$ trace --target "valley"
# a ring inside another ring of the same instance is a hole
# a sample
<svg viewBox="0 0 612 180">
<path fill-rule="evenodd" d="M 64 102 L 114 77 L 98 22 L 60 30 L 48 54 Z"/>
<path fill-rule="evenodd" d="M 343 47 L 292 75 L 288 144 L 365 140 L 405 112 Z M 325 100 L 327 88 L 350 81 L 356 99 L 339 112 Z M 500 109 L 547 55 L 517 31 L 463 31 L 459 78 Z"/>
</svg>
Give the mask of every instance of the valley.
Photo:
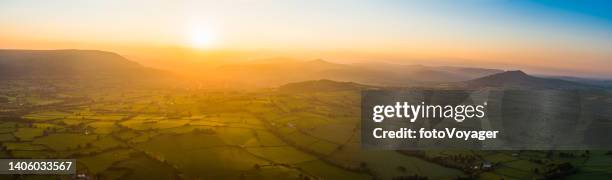
<svg viewBox="0 0 612 180">
<path fill-rule="evenodd" d="M 102 70 L 81 75 L 75 71 L 57 76 L 50 76 L 9 74 L 0 80 L 0 158 L 76 158 L 78 177 L 94 179 L 426 179 L 482 179 L 597 178 L 609 177 L 611 171 L 606 164 L 612 163 L 611 153 L 605 150 L 559 151 L 486 151 L 464 150 L 390 151 L 362 150 L 360 143 L 360 96 L 363 89 L 400 89 L 417 88 L 448 89 L 467 88 L 531 88 L 532 83 L 541 84 L 534 88 L 568 87 L 589 87 L 567 81 L 536 78 L 520 72 L 504 72 L 468 81 L 418 84 L 413 86 L 380 86 L 334 80 L 308 80 L 271 87 L 206 86 L 212 81 L 179 79 L 168 75 L 137 73 L 127 76 L 111 74 L 101 75 Z M 54 176 L 21 175 L 2 175 L 2 179 L 58 179 Z M 74 179 L 77 175 L 62 175 L 59 179 Z M 607 101 L 605 93 L 596 99 Z M 42 67 L 38 62 L 28 67 Z M 489 83 L 500 79 L 503 84 Z M 111 66 L 122 66 L 129 63 L 118 63 Z M 603 114 L 601 123 L 608 123 Z M 287 82 L 296 80 L 288 76 Z M 143 70 L 147 68 L 128 65 Z"/>
<path fill-rule="evenodd" d="M 255 179 L 286 178 L 317 179 L 336 179 L 340 178 L 361 179 L 391 179 L 401 177 L 426 177 L 436 179 L 454 179 L 458 177 L 496 177 L 508 179 L 516 179 L 545 177 L 562 163 L 572 163 L 572 167 L 588 169 L 597 167 L 596 163 L 612 162 L 612 157 L 606 151 L 561 151 L 549 152 L 527 151 L 462 151 L 458 150 L 405 152 L 397 151 L 373 151 L 361 150 L 359 143 L 359 90 L 349 90 L 300 92 L 285 90 L 275 90 L 227 91 L 192 89 L 111 89 L 85 88 L 68 92 L 53 90 L 54 86 L 16 93 L 12 90 L 35 86 L 26 81 L 19 81 L 23 86 L 2 86 L 2 94 L 11 97 L 9 103 L 2 103 L 1 141 L 3 158 L 76 158 L 79 173 L 100 179 L 129 178 L 166 179 L 172 177 L 184 179 L 204 178 Z M 346 86 L 342 83 L 326 82 L 319 88 L 328 89 L 325 85 Z M 483 164 L 494 164 L 486 169 L 481 169 Z M 34 176 L 22 176 L 22 178 L 41 178 Z M 151 175 L 159 172 L 162 176 Z"/>
</svg>

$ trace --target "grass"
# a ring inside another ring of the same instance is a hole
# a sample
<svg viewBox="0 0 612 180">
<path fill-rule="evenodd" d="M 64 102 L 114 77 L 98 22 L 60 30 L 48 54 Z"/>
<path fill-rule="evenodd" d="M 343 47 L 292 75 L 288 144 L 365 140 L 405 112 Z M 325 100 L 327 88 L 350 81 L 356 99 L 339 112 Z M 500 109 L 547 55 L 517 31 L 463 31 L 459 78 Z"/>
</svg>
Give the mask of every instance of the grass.
<svg viewBox="0 0 612 180">
<path fill-rule="evenodd" d="M 32 126 L 36 128 L 46 129 L 50 129 L 54 128 L 58 129 L 62 129 L 65 127 L 56 124 L 46 123 L 33 123 Z"/>
<path fill-rule="evenodd" d="M 434 179 L 451 179 L 464 174 L 462 172 L 393 151 L 362 151 L 359 142 L 359 134 L 354 134 L 359 121 L 359 92 L 308 93 L 299 95 L 289 94 L 280 96 L 271 90 L 261 93 L 223 92 L 207 94 L 191 91 L 187 93 L 168 91 L 132 91 L 119 93 L 97 89 L 94 94 L 83 92 L 69 97 L 90 97 L 94 102 L 72 106 L 50 107 L 46 110 L 23 115 L 25 122 L 0 122 L 0 141 L 7 151 L 0 151 L 0 158 L 78 158 L 79 166 L 89 170 L 90 175 L 99 175 L 103 179 L 168 179 L 179 173 L 186 179 L 297 179 L 302 175 L 331 179 L 390 179 L 397 176 L 407 176 L 416 174 Z M 480 175 L 483 179 L 512 179 L 533 177 L 532 169 L 539 166 L 526 159 L 545 159 L 546 152 L 539 151 L 522 151 L 519 156 L 512 156 L 513 151 L 426 151 L 426 157 L 445 157 L 453 155 L 477 155 L 488 161 L 501 163 L 500 168 Z M 571 176 L 570 179 L 610 177 L 612 158 L 602 152 L 592 152 L 591 158 L 558 158 L 554 156 L 546 162 L 570 162 L 579 168 L 578 174 Z M 349 171 L 339 167 L 356 168 L 363 163 L 375 176 Z M 43 137 L 43 130 L 55 128 L 62 130 Z M 309 153 L 314 151 L 328 156 L 317 157 Z M 90 135 L 83 135 L 84 128 L 92 130 Z M 264 126 L 263 119 L 275 125 Z M 286 143 L 279 138 L 286 138 L 290 143 Z M 279 133 L 278 137 L 269 130 Z M 300 149 L 293 147 L 295 143 Z"/>
<path fill-rule="evenodd" d="M 360 151 L 356 157 L 367 164 L 367 167 L 377 174 L 381 179 L 390 179 L 396 176 L 404 176 L 417 174 L 423 176 L 427 176 L 431 179 L 451 179 L 464 174 L 461 171 L 444 167 L 437 164 L 432 163 L 410 156 L 406 156 L 394 151 Z M 398 167 L 404 167 L 407 171 L 398 171 Z"/>
<path fill-rule="evenodd" d="M 121 132 L 115 133 L 115 137 L 116 135 L 119 139 L 124 140 L 129 140 L 138 136 L 139 136 L 139 133 L 132 131 L 123 131 Z"/>
<path fill-rule="evenodd" d="M 33 138 L 43 135 L 44 129 L 40 128 L 18 128 L 18 130 L 12 134 L 16 137 L 21 141 L 29 141 L 33 140 Z"/>
<path fill-rule="evenodd" d="M 36 121 L 46 121 L 50 120 L 63 118 L 67 117 L 71 115 L 70 113 L 61 112 L 57 111 L 43 111 L 41 112 L 37 112 L 23 116 L 24 119 Z"/>
<path fill-rule="evenodd" d="M 88 135 L 72 133 L 58 133 L 56 134 L 51 134 L 47 136 L 35 139 L 32 143 L 35 144 L 39 144 L 47 146 L 54 150 L 60 151 L 79 148 L 84 147 L 88 145 L 94 145 L 90 143 L 95 142 L 97 135 Z"/>
<path fill-rule="evenodd" d="M 181 135 L 160 135 L 143 144 L 139 144 L 137 147 L 145 151 L 158 152 L 163 152 L 183 149 L 187 150 L 192 149 L 203 149 L 215 147 L 221 147 L 228 146 L 221 139 L 216 136 L 212 135 L 198 134 L 183 134 Z M 173 144 L 173 146 L 169 146 L 166 144 Z"/>
<path fill-rule="evenodd" d="M 149 140 L 155 136 L 157 136 L 159 133 L 151 131 L 147 131 L 129 140 L 130 143 L 140 143 L 149 141 Z"/>
<path fill-rule="evenodd" d="M 102 137 L 92 143 L 94 147 L 98 148 L 101 150 L 109 149 L 113 148 L 120 147 L 124 146 L 123 142 L 117 140 L 111 136 L 105 136 L 103 137 Z"/>
<path fill-rule="evenodd" d="M 182 120 L 178 119 L 176 120 L 167 120 L 157 121 L 153 126 L 152 124 L 153 128 L 158 129 L 163 129 L 174 128 L 186 125 L 187 124 L 191 121 L 189 120 Z"/>
<path fill-rule="evenodd" d="M 17 140 L 16 139 L 12 134 L 4 133 L 6 134 L 0 134 L 0 142 L 13 141 Z"/>
<path fill-rule="evenodd" d="M 80 119 L 82 118 L 78 118 L 74 117 L 76 118 L 66 118 L 61 120 L 64 124 L 69 125 L 77 125 L 88 122 L 91 120 Z"/>
<path fill-rule="evenodd" d="M 501 153 L 495 153 L 490 155 L 484 156 L 485 159 L 491 162 L 505 162 L 509 161 L 514 160 L 517 158 L 513 157 L 511 153 L 503 153 L 499 152 Z"/>
<path fill-rule="evenodd" d="M 143 150 L 158 160 L 165 161 L 176 166 L 180 171 L 185 173 L 189 176 L 193 176 L 208 179 L 217 179 L 223 177 L 238 177 L 240 173 L 254 168 L 255 164 L 265 165 L 268 163 L 251 155 L 247 152 L 239 148 L 226 145 L 223 140 L 216 136 L 211 135 L 193 134 L 186 134 L 184 135 L 163 135 L 156 137 L 149 141 L 138 146 L 138 148 Z M 168 144 L 173 144 L 173 146 L 168 146 Z"/>
<path fill-rule="evenodd" d="M 44 150 L 39 150 L 35 151 L 31 150 L 15 150 L 10 152 L 12 154 L 11 158 L 25 158 L 29 159 L 31 158 L 36 159 L 40 159 L 53 158 L 54 156 L 54 154 L 48 151 Z"/>
<path fill-rule="evenodd" d="M 113 151 L 107 152 L 93 156 L 79 158 L 78 161 L 86 166 L 90 173 L 97 174 L 105 170 L 110 167 L 111 167 L 111 165 L 118 162 L 119 161 L 124 160 L 130 158 L 130 153 L 134 152 L 130 150 L 115 150 L 117 151 Z"/>
<path fill-rule="evenodd" d="M 319 141 L 310 145 L 309 148 L 314 151 L 321 154 L 328 155 L 330 154 L 340 146 L 337 144 L 332 143 L 324 141 Z"/>
<path fill-rule="evenodd" d="M 235 145 L 244 145 L 250 140 L 255 140 L 255 135 L 256 131 L 250 129 L 236 128 L 231 128 L 225 127 L 223 128 L 217 128 L 216 131 L 217 133 L 219 138 L 223 139 L 223 140 L 226 144 Z"/>
<path fill-rule="evenodd" d="M 263 179 L 261 180 L 270 179 L 299 179 L 300 175 L 302 173 L 295 169 L 293 169 L 281 166 L 265 166 L 258 169 L 254 169 L 241 172 L 241 174 L 240 178 L 249 179 Z"/>
<path fill-rule="evenodd" d="M 2 145 L 8 150 L 14 151 L 16 150 L 29 151 L 46 150 L 48 149 L 44 146 L 40 145 L 32 144 L 28 142 L 6 142 Z"/>
<path fill-rule="evenodd" d="M 63 100 L 55 99 L 51 99 L 36 97 L 29 97 L 25 99 L 27 102 L 37 106 L 40 105 L 49 105 L 51 104 L 63 102 Z"/>
<path fill-rule="evenodd" d="M 258 131 L 253 132 L 257 135 L 256 137 L 256 141 L 252 141 L 255 142 L 256 142 L 257 145 L 262 146 L 280 146 L 287 145 L 283 142 L 277 137 L 271 133 L 267 131 L 258 130 Z M 247 145 L 249 145 L 249 143 L 244 144 Z M 252 144 L 255 145 L 255 144 L 256 143 Z"/>
<path fill-rule="evenodd" d="M 579 165 L 579 173 L 571 176 L 567 179 L 606 179 L 612 176 L 612 155 L 605 155 L 606 152 L 602 151 L 592 151 L 591 156 L 587 161 Z"/>
<path fill-rule="evenodd" d="M 369 175 L 361 173 L 357 173 L 340 169 L 334 166 L 329 165 L 319 160 L 311 161 L 301 163 L 294 165 L 300 168 L 307 172 L 323 179 L 365 179 L 363 180 L 369 179 L 373 179 Z"/>
<path fill-rule="evenodd" d="M 150 119 L 134 119 L 136 118 L 121 122 L 120 125 L 121 125 L 134 130 L 150 130 L 154 129 L 154 125 L 156 124 L 158 120 Z"/>
<path fill-rule="evenodd" d="M 0 129 L 10 128 L 14 128 L 16 127 L 16 123 L 14 122 L 4 122 L 0 123 Z"/>
<path fill-rule="evenodd" d="M 341 123 L 325 125 L 316 127 L 313 131 L 309 132 L 314 136 L 323 139 L 324 139 L 337 143 L 344 143 L 352 137 L 356 132 L 353 132 L 353 128 L 355 128 L 357 124 L 357 122 L 353 122 L 355 123 Z M 357 134 L 358 137 L 361 134 Z"/>
<path fill-rule="evenodd" d="M 113 132 L 113 131 L 117 129 L 115 122 L 103 121 L 94 121 L 96 122 L 89 123 L 88 126 L 94 128 L 94 133 L 99 134 L 109 134 Z"/>
<path fill-rule="evenodd" d="M 227 126 L 227 124 L 221 122 L 215 121 L 199 120 L 195 121 L 191 121 L 189 124 L 191 125 L 198 126 L 209 126 L 214 127 Z"/>
<path fill-rule="evenodd" d="M 119 162 L 112 167 L 119 168 L 123 168 L 131 170 L 119 179 L 138 179 L 157 180 L 176 179 L 177 174 L 169 165 L 165 164 L 159 162 L 149 158 L 144 155 L 136 155 L 135 157 L 131 157 L 128 159 Z"/>
<path fill-rule="evenodd" d="M 273 147 L 251 148 L 247 148 L 247 151 L 258 156 L 260 156 L 278 163 L 290 164 L 294 164 L 307 161 L 311 161 L 316 159 L 316 157 L 297 150 L 295 148 L 288 146 L 282 146 L 280 147 Z"/>
<path fill-rule="evenodd" d="M 0 128 L 0 133 L 12 133 L 16 131 L 16 128 Z"/>
</svg>

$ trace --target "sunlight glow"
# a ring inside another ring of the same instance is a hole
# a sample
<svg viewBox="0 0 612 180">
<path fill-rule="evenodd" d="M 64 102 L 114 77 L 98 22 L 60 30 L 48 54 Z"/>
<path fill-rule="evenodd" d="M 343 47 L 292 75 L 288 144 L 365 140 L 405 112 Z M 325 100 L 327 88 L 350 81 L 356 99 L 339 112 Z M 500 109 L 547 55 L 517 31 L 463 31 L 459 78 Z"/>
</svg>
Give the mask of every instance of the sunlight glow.
<svg viewBox="0 0 612 180">
<path fill-rule="evenodd" d="M 193 28 L 190 33 L 189 38 L 188 36 L 190 42 L 189 42 L 191 47 L 200 49 L 204 49 L 211 48 L 213 45 L 215 40 L 215 35 L 210 29 L 206 28 Z"/>
</svg>

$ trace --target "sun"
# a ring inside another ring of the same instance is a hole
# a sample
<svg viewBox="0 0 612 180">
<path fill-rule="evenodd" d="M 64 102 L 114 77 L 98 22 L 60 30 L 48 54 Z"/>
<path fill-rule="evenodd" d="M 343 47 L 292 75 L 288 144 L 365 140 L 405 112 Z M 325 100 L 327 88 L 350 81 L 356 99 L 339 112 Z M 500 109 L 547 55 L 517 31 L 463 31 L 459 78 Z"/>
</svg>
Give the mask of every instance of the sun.
<svg viewBox="0 0 612 180">
<path fill-rule="evenodd" d="M 207 29 L 199 28 L 194 28 L 190 34 L 189 38 L 190 44 L 193 48 L 204 49 L 211 48 L 213 45 L 215 40 L 215 36 L 214 34 L 211 30 Z"/>
</svg>

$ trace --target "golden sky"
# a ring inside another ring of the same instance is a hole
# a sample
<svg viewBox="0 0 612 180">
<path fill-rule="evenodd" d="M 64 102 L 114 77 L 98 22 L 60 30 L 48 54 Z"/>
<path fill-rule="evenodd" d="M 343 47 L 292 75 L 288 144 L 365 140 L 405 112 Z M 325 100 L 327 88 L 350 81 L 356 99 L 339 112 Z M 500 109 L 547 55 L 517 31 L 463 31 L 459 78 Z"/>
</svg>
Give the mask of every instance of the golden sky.
<svg viewBox="0 0 612 180">
<path fill-rule="evenodd" d="M 269 56 L 287 56 L 303 59 L 321 58 L 341 62 L 372 61 L 384 61 L 440 65 L 457 65 L 514 69 L 523 69 L 536 73 L 612 77 L 612 71 L 607 67 L 612 67 L 612 14 L 606 14 L 608 9 L 586 7 L 582 4 L 540 3 L 525 1 L 440 1 L 276 1 L 269 0 L 207 1 L 148 1 L 92 0 L 88 1 L 66 0 L 34 1 L 26 0 L 0 2 L 0 48 L 17 49 L 96 49 L 114 51 L 143 63 L 161 67 L 166 63 L 176 63 L 182 61 L 205 61 L 210 57 L 216 60 L 251 59 Z"/>
</svg>

